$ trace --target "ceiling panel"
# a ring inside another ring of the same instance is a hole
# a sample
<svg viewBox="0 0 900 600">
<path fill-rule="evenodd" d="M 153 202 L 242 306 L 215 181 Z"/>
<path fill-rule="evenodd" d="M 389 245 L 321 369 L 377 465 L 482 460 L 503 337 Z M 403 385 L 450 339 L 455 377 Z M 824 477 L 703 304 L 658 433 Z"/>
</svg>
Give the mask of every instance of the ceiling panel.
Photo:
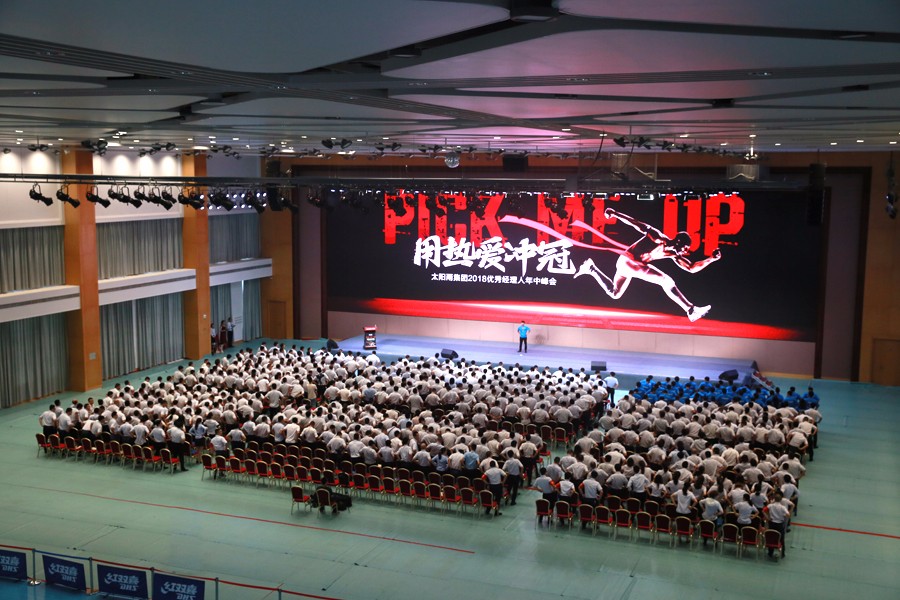
<svg viewBox="0 0 900 600">
<path fill-rule="evenodd" d="M 114 124 L 129 123 L 133 122 L 142 123 L 177 117 L 179 113 L 145 110 L 118 110 L 61 109 L 57 108 L 45 109 L 25 107 L 8 108 L 0 105 L 0 112 L 6 119 L 10 119 L 10 115 L 17 115 L 25 117 L 37 117 L 43 119 L 99 122 Z M 27 121 L 23 123 L 27 125 Z"/>
<path fill-rule="evenodd" d="M 0 111 L 8 107 L 51 108 L 65 108 L 69 109 L 78 108 L 98 110 L 157 110 L 170 108 L 204 99 L 203 97 L 189 96 L 145 95 L 136 96 L 107 96 L 16 98 L 0 97 Z"/>
<path fill-rule="evenodd" d="M 438 120 L 446 117 L 402 111 L 397 111 L 362 105 L 301 98 L 267 98 L 251 100 L 230 105 L 199 110 L 198 114 L 217 115 L 226 115 L 239 118 L 250 116 L 323 118 L 324 119 L 355 118 L 417 119 Z"/>
<path fill-rule="evenodd" d="M 0 78 L 0 90 L 11 91 L 52 90 L 53 89 L 104 89 L 103 85 L 84 82 L 76 82 L 43 80 L 20 79 Z"/>
<path fill-rule="evenodd" d="M 438 79 L 458 78 L 545 76 L 562 74 L 625 73 L 659 73 L 697 70 L 766 70 L 780 68 L 877 63 L 900 59 L 896 45 L 890 44 L 794 39 L 780 39 L 776 45 L 769 38 L 731 35 L 705 34 L 664 31 L 646 32 L 623 30 L 579 31 L 557 34 L 459 56 L 394 70 L 385 74 L 394 77 Z"/>
<path fill-rule="evenodd" d="M 24 74 L 39 73 L 43 75 L 50 75 L 68 77 L 121 77 L 129 75 L 125 73 L 80 67 L 46 61 L 26 59 L 12 56 L 5 56 L 0 53 L 0 73 L 9 73 Z M 4 26 L 3 16 L 10 3 L 1 3 L 0 8 L 0 32 Z"/>
<path fill-rule="evenodd" d="M 97 49 L 103 51 L 224 70 L 260 73 L 298 72 L 507 19 L 508 11 L 496 5 L 408 0 L 343 0 L 339 2 L 282 0 L 268 0 L 264 3 L 211 0 L 156 0 L 152 2 L 93 0 L 35 0 L 25 3 L 4 2 L 0 7 L 0 33 Z M 76 27 L 72 23 L 85 23 L 91 26 Z"/>
<path fill-rule="evenodd" d="M 844 0 L 817 0 L 813 3 L 789 2 L 782 0 L 754 0 L 752 4 L 744 0 L 681 0 L 674 2 L 667 0 L 642 0 L 638 2 L 599 2 L 595 0 L 558 0 L 559 10 L 563 13 L 580 16 L 693 23 L 712 23 L 743 26 L 762 26 L 807 29 L 822 29 L 840 31 L 877 31 L 900 32 L 900 4 L 894 0 L 857 0 L 851 3 Z"/>
</svg>

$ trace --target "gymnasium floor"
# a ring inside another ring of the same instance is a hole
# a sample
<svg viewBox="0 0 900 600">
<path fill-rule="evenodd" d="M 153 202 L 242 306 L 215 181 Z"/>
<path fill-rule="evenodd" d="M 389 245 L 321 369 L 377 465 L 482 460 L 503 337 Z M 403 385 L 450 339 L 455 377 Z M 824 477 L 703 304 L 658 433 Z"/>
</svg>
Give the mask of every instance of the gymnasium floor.
<svg viewBox="0 0 900 600">
<path fill-rule="evenodd" d="M 534 491 L 526 491 L 496 519 L 452 514 L 358 498 L 350 511 L 334 516 L 301 510 L 292 514 L 288 490 L 202 479 L 199 465 L 175 475 L 36 456 L 37 417 L 48 405 L 47 399 L 0 411 L 0 501 L 6 508 L 0 514 L 0 544 L 151 567 L 188 576 L 216 577 L 232 582 L 288 590 L 316 597 L 351 599 L 489 598 L 642 599 L 686 598 L 724 600 L 789 598 L 793 600 L 897 599 L 900 595 L 900 455 L 898 388 L 815 380 L 825 416 L 816 455 L 801 486 L 800 510 L 789 535 L 786 559 L 774 563 L 749 551 L 739 558 L 731 547 L 723 555 L 709 548 L 650 544 L 647 540 L 609 539 L 604 531 L 594 536 L 578 531 L 534 526 Z M 0 580 L 0 600 L 82 598 L 78 593 Z M 218 598 L 242 600 L 276 599 L 278 592 L 220 584 Z M 784 380 L 775 383 L 804 387 L 808 380 Z M 207 599 L 217 598 L 208 583 Z"/>
</svg>

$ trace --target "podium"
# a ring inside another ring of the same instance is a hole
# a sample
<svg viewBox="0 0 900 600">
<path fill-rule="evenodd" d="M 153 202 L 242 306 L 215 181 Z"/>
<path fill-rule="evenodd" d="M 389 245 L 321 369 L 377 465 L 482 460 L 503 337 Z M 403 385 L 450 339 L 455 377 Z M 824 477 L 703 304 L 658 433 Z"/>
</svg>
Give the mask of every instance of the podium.
<svg viewBox="0 0 900 600">
<path fill-rule="evenodd" d="M 377 326 L 368 326 L 364 328 L 364 341 L 363 350 L 374 350 L 377 348 L 376 335 Z"/>
</svg>

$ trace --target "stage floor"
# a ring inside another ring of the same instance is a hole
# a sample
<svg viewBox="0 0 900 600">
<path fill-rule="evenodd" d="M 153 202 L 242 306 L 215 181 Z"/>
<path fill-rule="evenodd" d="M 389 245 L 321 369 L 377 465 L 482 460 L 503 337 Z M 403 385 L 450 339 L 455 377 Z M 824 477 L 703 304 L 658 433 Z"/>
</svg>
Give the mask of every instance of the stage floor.
<svg viewBox="0 0 900 600">
<path fill-rule="evenodd" d="M 518 354 L 516 339 L 509 343 L 426 337 L 404 336 L 378 332 L 376 353 L 383 358 L 431 356 L 446 348 L 457 352 L 460 359 L 473 360 L 478 363 L 490 362 L 495 363 L 502 362 L 506 365 L 519 364 L 524 366 L 559 367 L 590 370 L 592 361 L 606 361 L 606 371 L 616 372 L 618 378 L 642 379 L 651 374 L 655 378 L 693 375 L 698 378 L 709 377 L 716 380 L 723 371 L 737 370 L 740 382 L 753 371 L 754 360 L 687 356 L 679 356 L 620 351 L 604 349 L 578 348 L 530 344 L 528 353 Z M 339 342 L 340 348 L 347 351 L 363 351 L 363 336 L 356 336 Z"/>
</svg>

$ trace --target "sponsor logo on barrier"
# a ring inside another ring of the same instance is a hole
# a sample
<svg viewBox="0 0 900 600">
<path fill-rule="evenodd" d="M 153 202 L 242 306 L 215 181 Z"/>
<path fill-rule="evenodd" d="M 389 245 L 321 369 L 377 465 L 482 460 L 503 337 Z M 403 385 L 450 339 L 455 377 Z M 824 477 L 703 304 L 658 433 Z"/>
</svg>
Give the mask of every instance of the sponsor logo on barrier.
<svg viewBox="0 0 900 600">
<path fill-rule="evenodd" d="M 59 576 L 60 580 L 72 583 L 77 583 L 79 574 L 79 571 L 76 567 L 63 565 L 55 562 L 50 564 L 49 571 L 51 574 Z"/>
<path fill-rule="evenodd" d="M 21 564 L 19 557 L 15 556 L 0 556 L 0 568 L 4 571 L 16 571 L 20 568 Z"/>
<path fill-rule="evenodd" d="M 127 591 L 137 591 L 141 582 L 137 576 L 131 575 L 126 575 L 114 573 L 107 573 L 103 580 L 105 584 L 117 586 L 120 590 Z"/>
</svg>

